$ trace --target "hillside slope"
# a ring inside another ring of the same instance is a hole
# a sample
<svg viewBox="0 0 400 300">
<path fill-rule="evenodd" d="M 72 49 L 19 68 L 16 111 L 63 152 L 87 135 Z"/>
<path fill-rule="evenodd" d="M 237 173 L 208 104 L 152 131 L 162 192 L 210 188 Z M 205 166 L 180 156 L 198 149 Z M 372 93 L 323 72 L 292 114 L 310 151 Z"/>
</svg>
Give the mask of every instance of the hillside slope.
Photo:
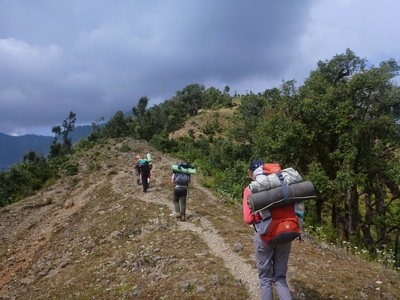
<svg viewBox="0 0 400 300">
<path fill-rule="evenodd" d="M 189 136 L 191 131 L 194 137 L 198 138 L 201 136 L 208 136 L 211 132 L 214 138 L 219 136 L 224 135 L 224 131 L 235 122 L 234 113 L 237 107 L 231 108 L 222 108 L 218 110 L 199 110 L 198 114 L 192 117 L 186 121 L 184 126 L 180 129 L 169 134 L 169 139 L 173 138 L 176 139 L 183 136 Z"/>
<path fill-rule="evenodd" d="M 176 159 L 150 148 L 146 143 L 125 139 L 98 146 L 87 153 L 77 153 L 75 158 L 79 163 L 79 174 L 72 177 L 63 177 L 51 187 L 31 197 L 0 210 L 0 299 L 259 299 L 257 272 L 255 266 L 252 242 L 253 228 L 244 224 L 240 205 L 234 205 L 201 186 L 201 175 L 194 175 L 187 206 L 187 223 L 175 220 L 172 200 L 171 165 L 177 163 Z M 289 265 L 288 280 L 294 299 L 400 299 L 400 275 L 375 263 L 367 262 L 340 249 L 318 243 L 305 233 L 303 243 L 294 242 Z M 141 186 L 136 184 L 132 163 L 135 155 L 151 153 L 154 163 L 150 188 L 146 195 L 141 192 Z M 121 146 L 130 146 L 131 152 L 120 152 Z"/>
</svg>

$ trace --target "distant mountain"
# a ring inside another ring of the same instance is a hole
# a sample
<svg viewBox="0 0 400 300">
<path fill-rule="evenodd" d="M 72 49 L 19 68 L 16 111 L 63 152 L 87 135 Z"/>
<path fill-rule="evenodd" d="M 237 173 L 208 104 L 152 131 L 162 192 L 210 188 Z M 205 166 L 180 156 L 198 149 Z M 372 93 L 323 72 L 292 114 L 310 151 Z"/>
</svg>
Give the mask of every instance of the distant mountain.
<svg viewBox="0 0 400 300">
<path fill-rule="evenodd" d="M 86 125 L 84 126 L 77 126 L 75 127 L 73 132 L 70 133 L 70 137 L 72 138 L 72 142 L 74 143 L 79 141 L 79 139 L 88 137 L 93 131 L 93 129 L 91 125 Z M 103 124 L 99 124 L 100 127 L 104 125 Z"/>
<path fill-rule="evenodd" d="M 31 134 L 20 136 L 11 136 L 0 132 L 0 170 L 7 170 L 15 164 L 23 161 L 23 154 L 32 150 L 40 155 L 47 156 L 50 148 L 50 146 L 54 139 L 54 136 L 44 136 Z M 92 126 L 88 125 L 83 126 L 76 126 L 74 130 L 70 134 L 73 143 L 77 142 L 79 139 L 88 137 L 92 131 Z"/>
</svg>

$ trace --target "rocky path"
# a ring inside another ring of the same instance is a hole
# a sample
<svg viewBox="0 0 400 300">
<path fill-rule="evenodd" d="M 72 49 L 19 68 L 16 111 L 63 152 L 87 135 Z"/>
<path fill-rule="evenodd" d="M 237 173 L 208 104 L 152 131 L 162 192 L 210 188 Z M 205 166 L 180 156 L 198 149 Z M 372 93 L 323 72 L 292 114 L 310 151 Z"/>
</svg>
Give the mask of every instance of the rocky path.
<svg viewBox="0 0 400 300">
<path fill-rule="evenodd" d="M 178 229 L 195 232 L 202 240 L 206 242 L 212 254 L 220 258 L 224 261 L 226 266 L 237 280 L 242 282 L 246 287 L 249 293 L 249 299 L 260 299 L 258 283 L 258 277 L 256 269 L 250 265 L 229 246 L 225 243 L 224 238 L 219 235 L 219 230 L 205 217 L 196 217 L 195 212 L 191 210 L 191 204 L 194 200 L 190 193 L 187 202 L 187 210 L 188 222 L 178 222 Z M 146 194 L 141 192 L 141 186 L 135 186 L 136 178 L 132 170 L 126 170 L 126 166 L 130 166 L 129 162 L 120 166 L 124 172 L 119 172 L 112 180 L 112 186 L 115 192 L 129 197 L 134 193 L 140 193 L 140 198 L 144 201 L 165 204 L 170 210 L 172 218 L 175 214 L 172 198 L 172 190 L 166 191 L 165 186 L 170 186 L 171 176 L 172 175 L 170 166 L 177 162 L 167 156 L 159 154 L 153 155 L 154 161 L 149 191 Z M 210 191 L 200 185 L 196 180 L 196 176 L 192 176 L 191 190 L 196 190 L 196 196 L 201 198 L 210 203 L 219 201 Z M 192 220 L 200 221 L 200 227 L 197 221 L 195 225 Z M 132 176 L 125 176 L 128 171 Z M 198 192 L 203 195 L 198 196 Z M 253 238 L 249 236 L 249 239 Z"/>
</svg>

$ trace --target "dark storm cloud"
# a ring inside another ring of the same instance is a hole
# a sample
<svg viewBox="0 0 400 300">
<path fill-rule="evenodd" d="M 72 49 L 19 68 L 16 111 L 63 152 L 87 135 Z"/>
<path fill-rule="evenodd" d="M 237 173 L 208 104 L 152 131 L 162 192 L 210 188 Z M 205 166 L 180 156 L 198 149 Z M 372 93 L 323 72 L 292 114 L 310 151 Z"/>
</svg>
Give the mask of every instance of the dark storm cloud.
<svg viewBox="0 0 400 300">
<path fill-rule="evenodd" d="M 35 133 L 45 127 L 50 135 L 52 126 L 60 124 L 72 110 L 77 114 L 77 124 L 89 124 L 102 116 L 109 118 L 118 110 L 129 111 L 143 95 L 147 95 L 152 105 L 171 98 L 179 90 L 192 83 L 198 83 L 222 89 L 227 85 L 233 90 L 243 94 L 246 90 L 261 92 L 278 84 L 282 78 L 305 77 L 318 60 L 330 58 L 322 55 L 338 49 L 330 46 L 342 37 L 328 41 L 327 36 L 335 27 L 324 23 L 334 11 L 341 12 L 344 6 L 351 6 L 350 0 L 326 1 L 267 1 L 218 0 L 140 1 L 121 0 L 111 1 L 78 0 L 74 1 L 58 0 L 16 0 L 10 1 L 0 0 L 0 131 L 9 134 Z M 338 51 L 343 53 L 347 45 Z"/>
</svg>

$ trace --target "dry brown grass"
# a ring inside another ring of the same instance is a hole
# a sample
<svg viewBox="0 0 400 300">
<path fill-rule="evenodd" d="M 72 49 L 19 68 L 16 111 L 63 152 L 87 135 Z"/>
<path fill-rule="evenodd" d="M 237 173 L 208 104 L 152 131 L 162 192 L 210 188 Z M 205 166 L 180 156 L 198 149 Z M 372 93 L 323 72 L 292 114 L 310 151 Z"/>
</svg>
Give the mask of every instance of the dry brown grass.
<svg viewBox="0 0 400 300">
<path fill-rule="evenodd" d="M 193 132 L 193 136 L 197 138 L 202 135 L 207 136 L 208 135 L 206 130 L 207 126 L 217 123 L 218 125 L 216 129 L 213 133 L 214 136 L 217 137 L 223 134 L 226 129 L 233 124 L 234 120 L 234 116 L 233 115 L 236 107 L 232 108 L 226 108 L 218 110 L 200 110 L 198 115 L 192 117 L 185 123 L 184 127 L 170 134 L 168 138 L 176 138 L 184 136 L 189 136 L 191 131 Z"/>
</svg>

